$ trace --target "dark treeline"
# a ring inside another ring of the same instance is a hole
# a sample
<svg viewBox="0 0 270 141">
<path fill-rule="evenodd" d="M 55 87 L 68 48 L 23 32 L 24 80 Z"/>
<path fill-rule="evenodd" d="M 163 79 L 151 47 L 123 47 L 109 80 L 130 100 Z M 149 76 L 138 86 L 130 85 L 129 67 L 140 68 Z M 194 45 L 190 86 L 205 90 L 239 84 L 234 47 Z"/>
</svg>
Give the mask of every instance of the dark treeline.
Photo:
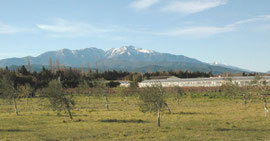
<svg viewBox="0 0 270 141">
<path fill-rule="evenodd" d="M 80 69 L 68 68 L 56 70 L 50 70 L 43 67 L 42 71 L 38 72 L 35 71 L 33 72 L 28 71 L 24 65 L 16 70 L 9 70 L 7 66 L 5 69 L 0 69 L 0 78 L 4 78 L 2 77 L 7 76 L 14 82 L 14 87 L 20 86 L 21 85 L 30 84 L 32 88 L 37 89 L 46 88 L 51 80 L 58 79 L 60 79 L 61 83 L 63 84 L 64 88 L 76 88 L 79 84 L 81 82 L 85 81 L 89 82 L 97 80 L 102 79 L 110 81 L 117 80 L 127 80 L 132 81 L 137 77 L 142 76 L 138 73 L 134 73 L 118 71 L 107 71 L 103 72 L 93 71 L 90 70 L 86 72 L 81 71 Z"/>
<path fill-rule="evenodd" d="M 167 71 L 159 72 L 145 73 L 144 76 L 145 79 L 149 79 L 153 76 L 175 76 L 181 78 L 192 78 L 207 77 L 213 77 L 213 76 L 212 72 L 207 72 L 209 73 L 203 72 L 198 72 L 184 71 L 178 70 L 180 71 Z"/>
<path fill-rule="evenodd" d="M 152 76 L 176 76 L 182 78 L 190 78 L 205 77 L 209 77 L 213 76 L 211 72 L 208 73 L 202 72 L 176 71 L 168 71 L 148 73 L 144 73 L 144 74 L 136 72 L 118 71 L 114 70 L 110 71 L 99 72 L 98 70 L 91 70 L 89 69 L 86 71 L 76 68 L 71 68 L 51 69 L 47 69 L 43 67 L 42 71 L 38 72 L 34 71 L 34 72 L 29 71 L 25 66 L 21 66 L 21 67 L 15 70 L 10 70 L 7 66 L 4 70 L 0 68 L 0 79 L 7 75 L 14 83 L 14 88 L 21 85 L 30 84 L 35 90 L 44 88 L 48 87 L 49 81 L 56 79 L 60 79 L 61 83 L 62 83 L 64 88 L 76 88 L 80 83 L 84 81 L 88 82 L 91 87 L 91 82 L 102 79 L 106 81 L 114 81 L 118 80 L 127 81 L 139 82 L 144 79 L 148 79 Z"/>
</svg>

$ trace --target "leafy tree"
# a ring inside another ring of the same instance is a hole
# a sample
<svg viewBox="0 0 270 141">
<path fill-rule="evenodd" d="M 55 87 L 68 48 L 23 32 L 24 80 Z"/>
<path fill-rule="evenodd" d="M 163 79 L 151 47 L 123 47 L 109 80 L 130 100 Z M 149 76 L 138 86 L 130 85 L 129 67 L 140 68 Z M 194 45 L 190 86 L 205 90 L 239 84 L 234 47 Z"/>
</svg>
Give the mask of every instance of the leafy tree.
<svg viewBox="0 0 270 141">
<path fill-rule="evenodd" d="M 235 82 L 234 83 L 230 77 L 227 82 L 221 86 L 221 90 L 222 90 L 226 97 L 233 97 L 235 100 L 235 97 L 242 95 L 241 92 L 242 92 L 238 83 Z"/>
<path fill-rule="evenodd" d="M 73 95 L 69 95 L 65 94 L 64 90 L 63 90 L 61 82 L 58 80 L 53 80 L 49 82 L 49 84 L 48 88 L 45 89 L 44 94 L 49 101 L 52 109 L 54 111 L 58 111 L 60 112 L 64 110 L 68 112 L 69 116 L 70 119 L 73 120 L 72 113 L 71 115 L 71 110 L 75 105 L 75 101 L 73 99 Z"/>
<path fill-rule="evenodd" d="M 11 80 L 9 76 L 5 76 L 1 79 L 0 83 L 0 87 L 1 85 L 0 90 L 1 92 L 0 93 L 2 93 L 2 97 L 3 97 L 8 100 L 11 101 L 13 101 L 15 111 L 16 115 L 19 115 L 19 112 L 17 106 L 17 102 L 16 102 L 20 97 L 19 93 L 15 86 L 14 87 L 14 82 Z"/>
<path fill-rule="evenodd" d="M 140 106 L 140 111 L 144 112 L 155 112 L 157 113 L 158 121 L 158 126 L 160 126 L 160 113 L 162 109 L 166 106 L 165 95 L 165 93 L 163 88 L 160 84 L 158 85 L 153 85 L 152 87 L 148 87 L 143 89 L 142 93 L 140 93 L 140 97 L 139 97 L 141 101 Z"/>
</svg>

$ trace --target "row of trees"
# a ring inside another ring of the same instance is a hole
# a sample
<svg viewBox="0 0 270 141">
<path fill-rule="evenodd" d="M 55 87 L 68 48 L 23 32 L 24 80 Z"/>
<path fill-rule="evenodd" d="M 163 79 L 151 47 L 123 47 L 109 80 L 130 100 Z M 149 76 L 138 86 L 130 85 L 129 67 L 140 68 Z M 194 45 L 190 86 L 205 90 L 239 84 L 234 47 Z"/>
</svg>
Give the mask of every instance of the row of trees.
<svg viewBox="0 0 270 141">
<path fill-rule="evenodd" d="M 141 112 L 157 112 L 158 116 L 158 126 L 160 126 L 160 111 L 165 107 L 171 112 L 169 106 L 166 102 L 167 95 L 163 87 L 159 85 L 142 89 L 138 89 L 135 84 L 130 87 L 120 87 L 116 88 L 117 94 L 118 92 L 122 98 L 123 96 L 126 100 L 126 104 L 129 104 L 128 97 L 134 95 L 138 96 L 141 101 L 140 108 Z M 49 82 L 48 86 L 37 91 L 37 96 L 47 99 L 49 101 L 51 109 L 58 112 L 65 111 L 68 113 L 70 119 L 73 121 L 72 110 L 75 106 L 75 102 L 73 93 L 70 93 L 69 90 L 63 87 L 63 83 L 60 78 L 54 79 Z M 26 104 L 28 104 L 28 98 L 34 91 L 30 84 L 20 85 L 16 85 L 10 76 L 6 75 L 0 79 L 0 97 L 9 101 L 13 103 L 14 108 L 16 115 L 19 115 L 19 111 L 17 107 L 17 101 L 22 98 L 26 98 Z M 83 94 L 88 96 L 88 104 L 91 100 L 90 97 L 104 98 L 106 103 L 107 110 L 110 110 L 109 104 L 110 90 L 109 86 L 105 82 L 104 84 L 104 79 L 100 79 L 93 82 L 95 88 L 91 88 L 88 82 L 86 81 L 81 82 L 76 89 L 78 94 Z M 176 92 L 182 95 L 179 87 Z"/>
<path fill-rule="evenodd" d="M 17 100 L 21 98 L 26 98 L 26 105 L 28 102 L 28 97 L 33 96 L 38 90 L 38 96 L 48 99 L 51 108 L 55 111 L 67 111 L 71 120 L 73 119 L 72 114 L 72 110 L 75 105 L 75 101 L 72 94 L 67 88 L 70 88 L 67 86 L 77 81 L 78 84 L 73 86 L 77 91 L 78 94 L 83 94 L 88 96 L 88 102 L 90 102 L 92 97 L 104 98 L 106 103 L 107 110 L 110 110 L 109 102 L 110 92 L 111 89 L 109 87 L 102 78 L 91 80 L 83 79 L 79 81 L 76 80 L 86 76 L 82 76 L 78 73 L 78 78 L 72 75 L 69 75 L 73 70 L 61 73 L 59 72 L 55 74 L 45 69 L 41 73 L 31 73 L 24 69 L 21 69 L 16 72 L 5 70 L 1 76 L 0 81 L 0 96 L 3 98 L 13 102 L 14 107 L 16 115 L 20 114 L 17 107 Z M 155 86 L 140 89 L 135 86 L 137 85 L 132 83 L 131 87 L 118 87 L 116 90 L 120 95 L 126 99 L 126 103 L 129 104 L 128 99 L 129 96 L 134 95 L 138 96 L 141 102 L 139 106 L 142 112 L 156 112 L 158 119 L 158 126 L 160 126 L 160 114 L 161 110 L 166 109 L 171 112 L 170 107 L 166 101 L 168 95 L 164 88 L 163 88 L 161 84 L 153 85 Z M 221 92 L 223 92 L 226 96 L 231 97 L 243 96 L 245 102 L 246 104 L 246 98 L 250 96 L 254 96 L 255 92 L 258 96 L 259 93 L 263 94 L 262 89 L 263 91 L 265 87 L 258 86 L 260 82 L 260 77 L 256 77 L 251 83 L 250 87 L 245 88 L 241 87 L 236 83 L 234 83 L 230 80 L 225 84 L 221 87 Z M 180 101 L 180 99 L 183 95 L 183 90 L 179 87 L 174 87 L 171 93 L 174 93 L 178 104 Z M 47 85 L 42 85 L 42 87 L 33 87 L 42 82 L 43 81 L 49 81 Z M 268 112 L 265 96 L 264 105 L 266 105 L 265 110 L 266 108 Z M 36 75 L 43 77 L 31 78 Z M 51 77 L 51 78 L 44 77 L 46 76 Z M 41 78 L 43 79 L 36 79 Z"/>
</svg>

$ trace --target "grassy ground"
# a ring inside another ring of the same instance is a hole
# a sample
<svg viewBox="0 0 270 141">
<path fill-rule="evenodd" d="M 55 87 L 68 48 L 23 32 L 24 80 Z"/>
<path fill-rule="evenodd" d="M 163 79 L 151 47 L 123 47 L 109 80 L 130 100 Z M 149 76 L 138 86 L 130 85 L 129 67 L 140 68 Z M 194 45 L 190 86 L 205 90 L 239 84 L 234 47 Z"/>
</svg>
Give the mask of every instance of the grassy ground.
<svg viewBox="0 0 270 141">
<path fill-rule="evenodd" d="M 168 100 L 173 112 L 171 115 L 166 111 L 162 112 L 161 116 L 161 127 L 157 128 L 157 116 L 153 113 L 145 113 L 139 112 L 138 101 L 135 97 L 130 99 L 130 104 L 126 105 L 119 97 L 114 97 L 110 98 L 110 111 L 106 111 L 105 100 L 100 100 L 92 98 L 89 105 L 86 97 L 76 97 L 77 104 L 76 107 L 72 112 L 74 116 L 74 121 L 69 121 L 68 115 L 64 113 L 58 114 L 41 105 L 48 103 L 44 100 L 36 98 L 30 100 L 27 106 L 24 99 L 18 103 L 18 107 L 21 113 L 17 117 L 13 111 L 13 106 L 4 101 L 0 100 L 0 140 L 155 140 L 222 140 L 226 141 L 231 140 L 270 140 L 270 117 L 264 117 L 264 106 L 262 101 L 258 99 L 257 100 L 249 101 L 246 107 L 242 105 L 242 99 L 235 100 L 218 98 L 212 99 L 201 97 L 199 98 L 185 97 L 178 106 L 173 98 Z"/>
</svg>

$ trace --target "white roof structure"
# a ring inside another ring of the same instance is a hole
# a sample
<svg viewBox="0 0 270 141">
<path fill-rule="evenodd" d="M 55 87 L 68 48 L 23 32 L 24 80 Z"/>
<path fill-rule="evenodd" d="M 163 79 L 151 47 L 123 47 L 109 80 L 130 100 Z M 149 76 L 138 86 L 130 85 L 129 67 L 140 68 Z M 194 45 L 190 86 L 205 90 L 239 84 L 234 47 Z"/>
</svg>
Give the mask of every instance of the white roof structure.
<svg viewBox="0 0 270 141">
<path fill-rule="evenodd" d="M 166 79 L 158 79 L 144 80 L 143 82 L 139 83 L 139 87 L 145 87 L 154 85 L 160 83 L 162 86 L 167 87 L 179 86 L 182 87 L 217 87 L 222 85 L 229 81 L 229 79 L 231 79 L 233 83 L 237 83 L 241 86 L 251 85 L 250 84 L 250 82 L 256 78 L 253 76 L 248 76 L 246 77 L 232 77 L 230 78 L 226 77 L 222 77 L 204 78 L 195 78 L 185 79 L 181 79 L 177 77 L 170 77 Z M 262 79 L 259 80 L 260 83 L 264 83 L 268 85 L 270 85 L 270 76 L 263 76 Z"/>
</svg>

